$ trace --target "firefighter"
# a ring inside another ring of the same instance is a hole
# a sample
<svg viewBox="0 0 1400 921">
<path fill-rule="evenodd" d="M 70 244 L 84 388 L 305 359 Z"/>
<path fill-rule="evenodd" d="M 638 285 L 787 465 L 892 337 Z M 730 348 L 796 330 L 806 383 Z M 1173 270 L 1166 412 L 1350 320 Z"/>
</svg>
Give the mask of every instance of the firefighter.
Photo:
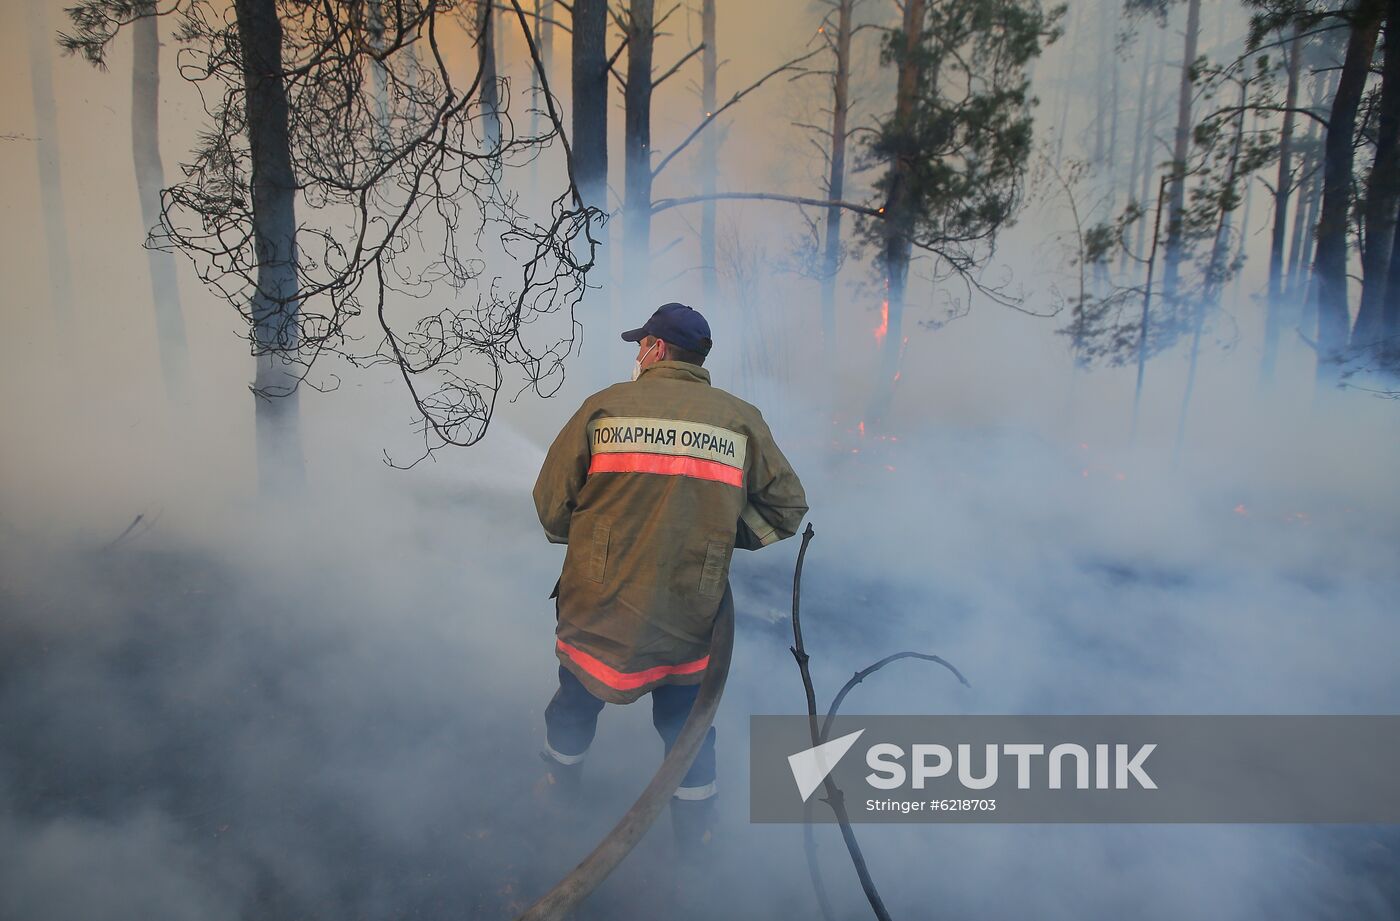
<svg viewBox="0 0 1400 921">
<path fill-rule="evenodd" d="M 561 576 L 556 588 L 558 688 L 545 711 L 547 772 L 540 786 L 556 799 L 577 794 L 582 768 L 605 703 L 628 704 L 650 693 L 653 722 L 669 753 L 691 709 L 706 669 L 713 622 L 727 588 L 732 550 L 754 550 L 795 534 L 808 508 L 802 486 L 757 408 L 714 386 L 703 364 L 712 347 L 709 325 L 699 311 L 677 302 L 659 307 L 642 327 L 622 333 L 622 339 L 639 345 L 631 381 L 613 385 L 587 398 L 551 444 L 533 492 L 539 519 L 550 542 L 568 544 Z M 711 840 L 717 793 L 714 727 L 671 800 L 672 823 L 679 848 L 692 855 Z"/>
</svg>

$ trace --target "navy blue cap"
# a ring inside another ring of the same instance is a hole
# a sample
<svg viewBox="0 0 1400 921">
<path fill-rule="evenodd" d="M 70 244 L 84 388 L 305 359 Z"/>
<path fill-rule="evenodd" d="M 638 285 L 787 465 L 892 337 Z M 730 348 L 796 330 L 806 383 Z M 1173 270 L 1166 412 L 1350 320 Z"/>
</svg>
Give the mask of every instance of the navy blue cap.
<svg viewBox="0 0 1400 921">
<path fill-rule="evenodd" d="M 684 304 L 673 302 L 659 307 L 642 327 L 624 332 L 620 335 L 624 341 L 637 342 L 648 336 L 654 337 L 685 350 L 707 356 L 712 346 L 710 326 L 700 312 Z"/>
</svg>

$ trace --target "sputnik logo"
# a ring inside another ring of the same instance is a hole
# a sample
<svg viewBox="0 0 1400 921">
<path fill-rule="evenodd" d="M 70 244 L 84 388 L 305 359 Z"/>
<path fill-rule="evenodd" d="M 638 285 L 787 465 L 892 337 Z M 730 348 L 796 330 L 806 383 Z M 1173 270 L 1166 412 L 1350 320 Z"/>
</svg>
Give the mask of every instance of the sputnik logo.
<svg viewBox="0 0 1400 921">
<path fill-rule="evenodd" d="M 805 803 L 865 731 L 862 729 L 789 756 L 788 761 L 803 802 Z"/>
</svg>

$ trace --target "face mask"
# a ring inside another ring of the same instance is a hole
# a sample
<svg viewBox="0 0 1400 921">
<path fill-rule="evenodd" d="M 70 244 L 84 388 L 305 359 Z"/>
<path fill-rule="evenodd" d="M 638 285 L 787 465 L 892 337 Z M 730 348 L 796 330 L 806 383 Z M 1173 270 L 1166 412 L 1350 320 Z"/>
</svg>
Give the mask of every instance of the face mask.
<svg viewBox="0 0 1400 921">
<path fill-rule="evenodd" d="M 646 358 L 656 346 L 655 342 L 643 355 L 641 359 L 634 360 L 634 366 L 632 371 L 631 380 L 635 381 L 639 378 L 642 368 L 642 360 Z"/>
</svg>

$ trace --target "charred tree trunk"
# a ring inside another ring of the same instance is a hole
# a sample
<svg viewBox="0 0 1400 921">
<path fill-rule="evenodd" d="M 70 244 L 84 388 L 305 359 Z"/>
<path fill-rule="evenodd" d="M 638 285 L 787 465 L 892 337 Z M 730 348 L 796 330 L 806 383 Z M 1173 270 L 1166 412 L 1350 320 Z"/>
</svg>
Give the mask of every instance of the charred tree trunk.
<svg viewBox="0 0 1400 921">
<path fill-rule="evenodd" d="M 1364 206 L 1365 245 L 1362 252 L 1363 284 L 1359 308 L 1351 339 L 1351 351 L 1357 359 L 1375 359 L 1384 334 L 1384 312 L 1390 274 L 1397 205 L 1400 200 L 1400 0 L 1389 0 L 1386 4 L 1385 42 L 1375 155 Z"/>
<path fill-rule="evenodd" d="M 843 200 L 846 163 L 847 122 L 849 110 L 849 82 L 853 8 L 855 0 L 838 0 L 835 70 L 833 76 L 833 102 L 829 173 L 827 186 L 828 200 L 834 202 Z M 825 217 L 823 255 L 821 274 L 821 299 L 823 344 L 828 368 L 833 366 L 835 351 L 837 278 L 840 268 L 842 208 L 828 207 Z"/>
<path fill-rule="evenodd" d="M 655 33 L 654 0 L 631 0 L 627 16 L 627 40 L 628 62 L 624 93 L 625 111 L 625 260 L 628 266 L 625 274 L 631 308 L 640 308 L 648 282 L 652 179 L 650 132 L 651 99 L 653 87 L 653 54 Z"/>
<path fill-rule="evenodd" d="M 712 117 L 717 105 L 717 83 L 718 59 L 716 41 L 716 0 L 702 0 L 702 107 L 705 119 Z M 701 259 L 702 291 L 705 304 L 713 308 L 718 302 L 717 244 L 717 206 L 715 201 L 707 200 L 702 204 L 701 227 Z M 700 157 L 701 168 L 700 183 L 702 194 L 713 196 L 717 191 L 719 137 L 713 129 L 702 134 Z"/>
<path fill-rule="evenodd" d="M 1294 109 L 1297 105 L 1302 53 L 1302 24 L 1295 24 L 1288 52 L 1287 79 L 1284 115 L 1279 145 L 1279 164 L 1274 193 L 1274 216 L 1272 228 L 1263 351 L 1260 373 L 1260 384 L 1267 386 L 1272 382 L 1275 370 L 1283 304 L 1284 249 L 1287 232 L 1287 220 L 1293 181 L 1292 144 L 1296 121 Z"/>
<path fill-rule="evenodd" d="M 146 15 L 133 22 L 132 142 L 134 166 L 143 226 L 143 236 L 161 222 L 161 193 L 164 181 L 159 142 L 159 47 L 158 20 L 155 15 Z M 162 374 L 168 398 L 181 399 L 185 375 L 186 343 L 174 259 L 170 252 L 146 247 Z"/>
<path fill-rule="evenodd" d="M 900 145 L 888 168 L 887 195 L 884 205 L 880 259 L 885 275 L 886 299 L 879 373 L 870 412 L 872 420 L 879 420 L 892 402 L 894 386 L 899 374 L 899 361 L 902 348 L 902 322 L 916 215 L 912 213 L 915 206 L 908 188 L 914 152 L 904 151 L 907 140 Z M 937 74 L 924 74 L 918 53 L 925 17 L 925 0 L 905 0 L 903 21 L 904 50 L 898 70 L 894 122 L 901 134 L 908 134 L 921 84 L 926 80 L 937 80 Z"/>
<path fill-rule="evenodd" d="M 575 178 L 584 204 L 611 214 L 608 196 L 608 140 L 609 76 L 606 44 L 608 7 L 606 0 L 573 0 L 571 42 L 571 123 Z M 599 292 L 586 296 L 582 310 L 585 330 L 611 318 L 609 225 L 605 222 L 594 225 L 590 232 L 599 243 L 595 256 L 604 282 Z M 609 375 L 608 350 L 605 346 L 590 352 L 587 373 L 591 385 L 602 385 Z M 604 344 L 616 336 L 599 338 Z"/>
<path fill-rule="evenodd" d="M 554 18 L 556 14 L 554 8 L 554 0 L 539 0 L 540 20 L 538 27 L 538 44 L 541 66 L 546 78 L 550 77 L 553 72 L 553 42 Z"/>
<path fill-rule="evenodd" d="M 29 0 L 29 48 L 38 160 L 39 188 L 47 253 L 50 301 L 61 336 L 66 335 L 73 325 L 72 273 L 65 214 L 59 140 L 51 66 L 53 42 L 46 15 L 46 0 Z"/>
<path fill-rule="evenodd" d="M 572 69 L 571 74 L 572 96 L 571 126 L 576 179 L 585 204 L 609 213 L 607 194 L 608 168 L 607 126 L 608 120 L 608 75 L 606 41 L 607 23 L 607 0 L 574 0 L 572 14 Z M 608 228 L 605 224 L 596 230 L 602 242 L 606 243 Z"/>
<path fill-rule="evenodd" d="M 1180 264 L 1184 257 L 1185 192 L 1187 168 L 1192 130 L 1191 112 L 1194 83 L 1194 67 L 1198 51 L 1201 0 L 1188 0 L 1187 18 L 1181 75 L 1179 85 L 1178 108 L 1172 159 L 1170 202 L 1164 258 L 1163 298 L 1170 303 L 1175 299 L 1179 278 Z"/>
<path fill-rule="evenodd" d="M 256 287 L 252 296 L 253 342 L 257 365 L 254 390 L 260 483 L 265 494 L 286 493 L 300 484 L 305 475 L 300 442 L 296 364 L 290 363 L 300 343 L 295 205 L 296 181 L 291 161 L 288 103 L 282 63 L 282 31 L 275 0 L 234 0 L 241 50 L 250 154 L 254 252 L 257 268 Z"/>
<path fill-rule="evenodd" d="M 1357 115 L 1375 48 L 1383 6 L 1380 0 L 1360 0 L 1352 9 L 1353 18 L 1346 53 L 1328 121 L 1324 152 L 1324 182 L 1320 217 L 1318 221 L 1315 266 L 1317 281 L 1317 382 L 1320 389 L 1338 384 L 1350 332 L 1347 266 L 1348 259 L 1347 226 L 1353 176 L 1354 134 Z"/>
</svg>

